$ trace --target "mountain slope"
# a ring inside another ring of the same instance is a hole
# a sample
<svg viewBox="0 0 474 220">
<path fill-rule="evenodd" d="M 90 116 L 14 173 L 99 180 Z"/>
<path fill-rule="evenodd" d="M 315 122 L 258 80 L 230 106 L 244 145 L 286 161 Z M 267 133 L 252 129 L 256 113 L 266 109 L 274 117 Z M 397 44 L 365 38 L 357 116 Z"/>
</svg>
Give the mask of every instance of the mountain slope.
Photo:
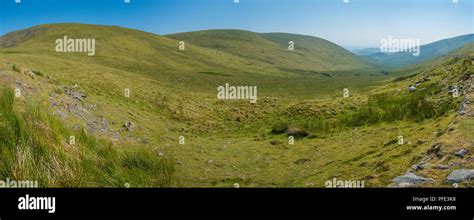
<svg viewBox="0 0 474 220">
<path fill-rule="evenodd" d="M 280 74 L 285 72 L 361 69 L 370 67 L 364 61 L 342 48 L 325 40 L 313 37 L 299 35 L 275 33 L 267 34 L 259 34 L 246 31 L 234 30 L 217 30 L 193 32 L 171 35 L 165 37 L 141 31 L 119 27 L 78 24 L 48 24 L 10 33 L 0 37 L 0 47 L 6 48 L 16 53 L 35 54 L 41 54 L 63 59 L 85 62 L 94 62 L 98 64 L 125 69 L 140 68 L 153 75 L 157 72 L 211 72 L 217 69 L 228 72 L 243 72 L 269 74 Z M 97 50 L 93 60 L 85 55 L 77 57 L 75 53 L 55 53 L 55 40 L 65 37 L 72 38 L 86 38 L 95 39 Z M 295 51 L 289 51 L 287 43 L 291 40 L 295 42 Z M 186 41 L 185 50 L 177 50 L 180 40 Z"/>
<path fill-rule="evenodd" d="M 53 24 L 49 25 L 43 25 L 5 35 L 0 40 L 0 45 L 9 48 L 12 52 L 28 54 L 40 54 L 62 59 L 84 62 L 94 62 L 98 64 L 125 69 L 141 68 L 150 73 L 168 70 L 179 71 L 204 71 L 218 68 L 230 71 L 243 69 L 251 71 L 256 69 L 260 71 L 259 67 L 251 67 L 244 64 L 245 61 L 234 56 L 214 50 L 188 45 L 184 51 L 177 50 L 179 44 L 177 41 L 157 35 L 136 30 L 118 27 L 80 24 Z M 72 38 L 86 38 L 95 39 L 96 43 L 96 53 L 94 57 L 89 57 L 84 53 L 80 56 L 76 53 L 57 53 L 55 50 L 55 43 L 56 39 L 61 39 L 65 36 Z M 33 35 L 28 33 L 37 33 Z"/>
<path fill-rule="evenodd" d="M 418 63 L 434 58 L 447 54 L 452 51 L 462 47 L 469 43 L 474 42 L 474 34 L 470 34 L 442 40 L 427 44 L 420 47 L 420 56 L 413 56 L 413 52 L 408 52 L 386 53 L 379 52 L 367 55 L 362 56 L 377 65 L 383 65 L 393 67 L 398 67 L 405 66 Z"/>
<path fill-rule="evenodd" d="M 238 56 L 245 59 L 250 59 L 254 64 L 259 63 L 264 63 L 273 65 L 284 70 L 297 70 L 313 71 L 336 70 L 361 69 L 370 67 L 364 61 L 343 48 L 326 40 L 314 37 L 294 34 L 280 33 L 257 33 L 239 30 L 207 30 L 166 35 L 166 37 L 191 43 L 192 44 L 227 52 Z M 294 42 L 294 51 L 289 50 L 289 41 Z"/>
</svg>

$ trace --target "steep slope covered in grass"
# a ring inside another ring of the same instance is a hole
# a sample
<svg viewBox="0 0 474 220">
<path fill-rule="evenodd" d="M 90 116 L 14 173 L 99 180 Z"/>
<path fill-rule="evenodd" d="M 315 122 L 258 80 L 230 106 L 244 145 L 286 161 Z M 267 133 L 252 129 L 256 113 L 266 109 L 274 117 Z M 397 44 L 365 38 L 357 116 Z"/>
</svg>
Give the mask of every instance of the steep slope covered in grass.
<svg viewBox="0 0 474 220">
<path fill-rule="evenodd" d="M 225 72 L 276 73 L 302 71 L 344 70 L 370 68 L 363 61 L 346 50 L 326 40 L 308 36 L 278 33 L 260 34 L 237 30 L 217 30 L 185 33 L 165 36 L 161 36 L 140 31 L 118 27 L 77 24 L 49 24 L 10 33 L 0 38 L 0 47 L 9 48 L 9 53 L 40 54 L 71 61 L 89 62 L 125 70 L 134 70 L 138 69 L 151 75 L 159 75 L 163 72 L 212 72 L 217 69 Z M 65 36 L 71 39 L 96 39 L 96 53 L 93 60 L 84 53 L 80 57 L 76 54 L 55 52 L 55 39 L 61 39 Z M 288 51 L 288 41 L 295 42 L 295 51 Z M 185 42 L 185 50 L 178 50 L 181 40 Z"/>
<path fill-rule="evenodd" d="M 183 51 L 179 50 L 179 42 L 175 40 L 142 31 L 118 27 L 80 24 L 52 24 L 50 25 L 43 25 L 5 35 L 0 40 L 0 44 L 8 48 L 10 53 L 17 53 L 34 56 L 39 54 L 69 61 L 84 62 L 131 71 L 138 70 L 153 76 L 158 76 L 164 72 L 191 72 L 208 71 L 219 69 L 231 72 L 247 71 L 264 72 L 259 66 L 255 67 L 246 65 L 244 60 L 226 53 L 199 47 L 188 44 Z M 88 57 L 86 53 L 62 53 L 55 52 L 57 38 L 62 40 L 65 35 L 70 39 L 95 39 L 96 45 L 95 57 Z"/>
<path fill-rule="evenodd" d="M 227 52 L 252 61 L 254 64 L 264 63 L 273 65 L 283 70 L 298 71 L 317 71 L 338 70 L 359 69 L 370 68 L 364 61 L 343 48 L 326 40 L 314 37 L 302 35 L 283 33 L 257 33 L 240 30 L 209 30 L 203 31 L 190 32 L 166 35 L 167 37 L 187 42 L 204 47 Z M 289 43 L 291 40 L 294 44 L 294 51 L 289 50 Z"/>
</svg>

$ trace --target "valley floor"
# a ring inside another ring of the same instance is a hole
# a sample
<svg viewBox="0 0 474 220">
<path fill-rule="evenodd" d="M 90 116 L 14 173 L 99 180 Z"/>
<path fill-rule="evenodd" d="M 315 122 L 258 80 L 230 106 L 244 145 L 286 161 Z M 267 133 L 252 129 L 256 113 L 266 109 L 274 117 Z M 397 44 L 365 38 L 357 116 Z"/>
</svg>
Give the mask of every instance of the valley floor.
<svg viewBox="0 0 474 220">
<path fill-rule="evenodd" d="M 88 134 L 107 141 L 120 152 L 143 147 L 151 154 L 137 159 L 115 159 L 129 162 L 121 162 L 120 177 L 110 174 L 107 180 L 90 183 L 83 182 L 76 185 L 119 186 L 127 184 L 134 186 L 215 187 L 234 187 L 236 183 L 241 187 L 325 187 L 326 182 L 334 179 L 346 181 L 365 181 L 365 187 L 410 186 L 433 186 L 452 187 L 452 183 L 446 181 L 446 177 L 454 170 L 474 168 L 472 161 L 474 123 L 472 101 L 473 96 L 472 77 L 458 84 L 463 86 L 465 108 L 459 116 L 456 108 L 437 117 L 424 119 L 419 121 L 405 120 L 376 121 L 361 125 L 344 124 L 334 129 L 324 123 L 343 121 L 339 116 L 356 117 L 370 102 L 371 98 L 381 94 L 389 94 L 393 97 L 416 97 L 406 91 L 408 84 L 428 76 L 444 92 L 432 99 L 446 99 L 458 106 L 459 100 L 444 95 L 445 88 L 463 75 L 466 68 L 463 59 L 442 65 L 411 78 L 394 82 L 383 81 L 361 92 L 353 92 L 348 100 L 338 92 L 319 99 L 293 99 L 286 97 L 262 97 L 256 105 L 241 101 L 229 102 L 216 100 L 211 93 L 186 91 L 141 76 L 124 78 L 121 71 L 107 68 L 96 70 L 102 74 L 86 75 L 65 66 L 48 69 L 39 62 L 20 56 L 2 56 L 0 58 L 0 80 L 5 88 L 20 89 L 21 95 L 16 99 L 15 108 L 20 114 L 25 114 L 29 102 L 38 102 L 40 106 L 71 129 L 84 128 Z M 286 133 L 292 128 L 308 131 L 309 136 L 295 139 L 293 144 Z M 404 175 L 407 171 L 423 181 L 406 178 L 399 182 L 393 179 Z M 132 98 L 127 98 L 119 93 L 128 85 L 132 86 Z M 283 132 L 272 132 L 279 121 L 284 121 L 287 130 Z M 173 165 L 159 163 L 155 166 L 150 160 L 172 159 Z M 58 186 L 75 185 L 70 182 L 44 182 L 50 185 Z M 68 149 L 67 136 L 63 136 L 58 146 Z M 463 180 L 459 186 L 472 186 L 472 182 Z M 41 69 L 41 74 L 29 74 L 31 69 Z M 456 153 L 463 148 L 468 152 L 461 157 Z M 326 121 L 318 124 L 318 116 L 326 116 Z M 99 158 L 97 165 L 99 169 L 106 162 Z M 173 181 L 159 181 L 172 175 Z M 443 74 L 447 71 L 452 79 L 447 79 Z M 143 173 L 139 175 L 126 174 L 138 171 Z M 310 125 L 303 123 L 312 121 L 316 124 Z M 159 173 L 156 167 L 165 167 Z M 34 177 L 47 174 L 36 173 Z M 117 80 L 109 81 L 109 77 Z"/>
</svg>

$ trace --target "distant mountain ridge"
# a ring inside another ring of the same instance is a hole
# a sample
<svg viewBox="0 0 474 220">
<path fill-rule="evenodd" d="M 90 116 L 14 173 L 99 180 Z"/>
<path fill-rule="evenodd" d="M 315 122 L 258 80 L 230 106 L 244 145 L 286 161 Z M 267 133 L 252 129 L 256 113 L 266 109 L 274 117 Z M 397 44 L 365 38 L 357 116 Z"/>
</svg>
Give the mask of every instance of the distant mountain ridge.
<svg viewBox="0 0 474 220">
<path fill-rule="evenodd" d="M 420 56 L 414 56 L 412 52 L 383 53 L 379 51 L 371 54 L 365 54 L 369 51 L 374 51 L 373 48 L 364 49 L 358 51 L 359 55 L 365 59 L 373 64 L 377 65 L 393 67 L 400 67 L 420 63 L 424 61 L 445 55 L 474 41 L 474 34 L 469 34 L 446 39 L 445 39 L 428 44 L 420 46 Z"/>
<path fill-rule="evenodd" d="M 380 52 L 380 48 L 366 48 L 362 49 L 354 50 L 352 52 L 357 55 L 360 56 L 370 55 L 373 54 L 378 53 Z"/>
</svg>

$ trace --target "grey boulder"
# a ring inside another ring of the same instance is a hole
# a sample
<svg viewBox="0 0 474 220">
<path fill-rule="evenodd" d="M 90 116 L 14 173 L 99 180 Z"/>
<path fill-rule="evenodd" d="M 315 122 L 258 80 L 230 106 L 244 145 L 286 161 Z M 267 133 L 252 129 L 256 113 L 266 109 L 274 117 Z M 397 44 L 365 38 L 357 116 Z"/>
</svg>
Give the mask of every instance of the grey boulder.
<svg viewBox="0 0 474 220">
<path fill-rule="evenodd" d="M 462 149 L 458 151 L 455 153 L 455 156 L 457 156 L 462 158 L 469 152 L 465 149 Z"/>
<path fill-rule="evenodd" d="M 459 169 L 451 172 L 448 176 L 446 180 L 449 183 L 457 183 L 473 179 L 474 177 L 474 169 Z"/>
<path fill-rule="evenodd" d="M 398 184 L 399 185 L 413 184 L 417 184 L 425 182 L 431 182 L 435 181 L 431 178 L 426 178 L 415 174 L 410 172 L 405 173 L 407 174 L 401 176 L 395 177 L 392 181 Z"/>
</svg>

